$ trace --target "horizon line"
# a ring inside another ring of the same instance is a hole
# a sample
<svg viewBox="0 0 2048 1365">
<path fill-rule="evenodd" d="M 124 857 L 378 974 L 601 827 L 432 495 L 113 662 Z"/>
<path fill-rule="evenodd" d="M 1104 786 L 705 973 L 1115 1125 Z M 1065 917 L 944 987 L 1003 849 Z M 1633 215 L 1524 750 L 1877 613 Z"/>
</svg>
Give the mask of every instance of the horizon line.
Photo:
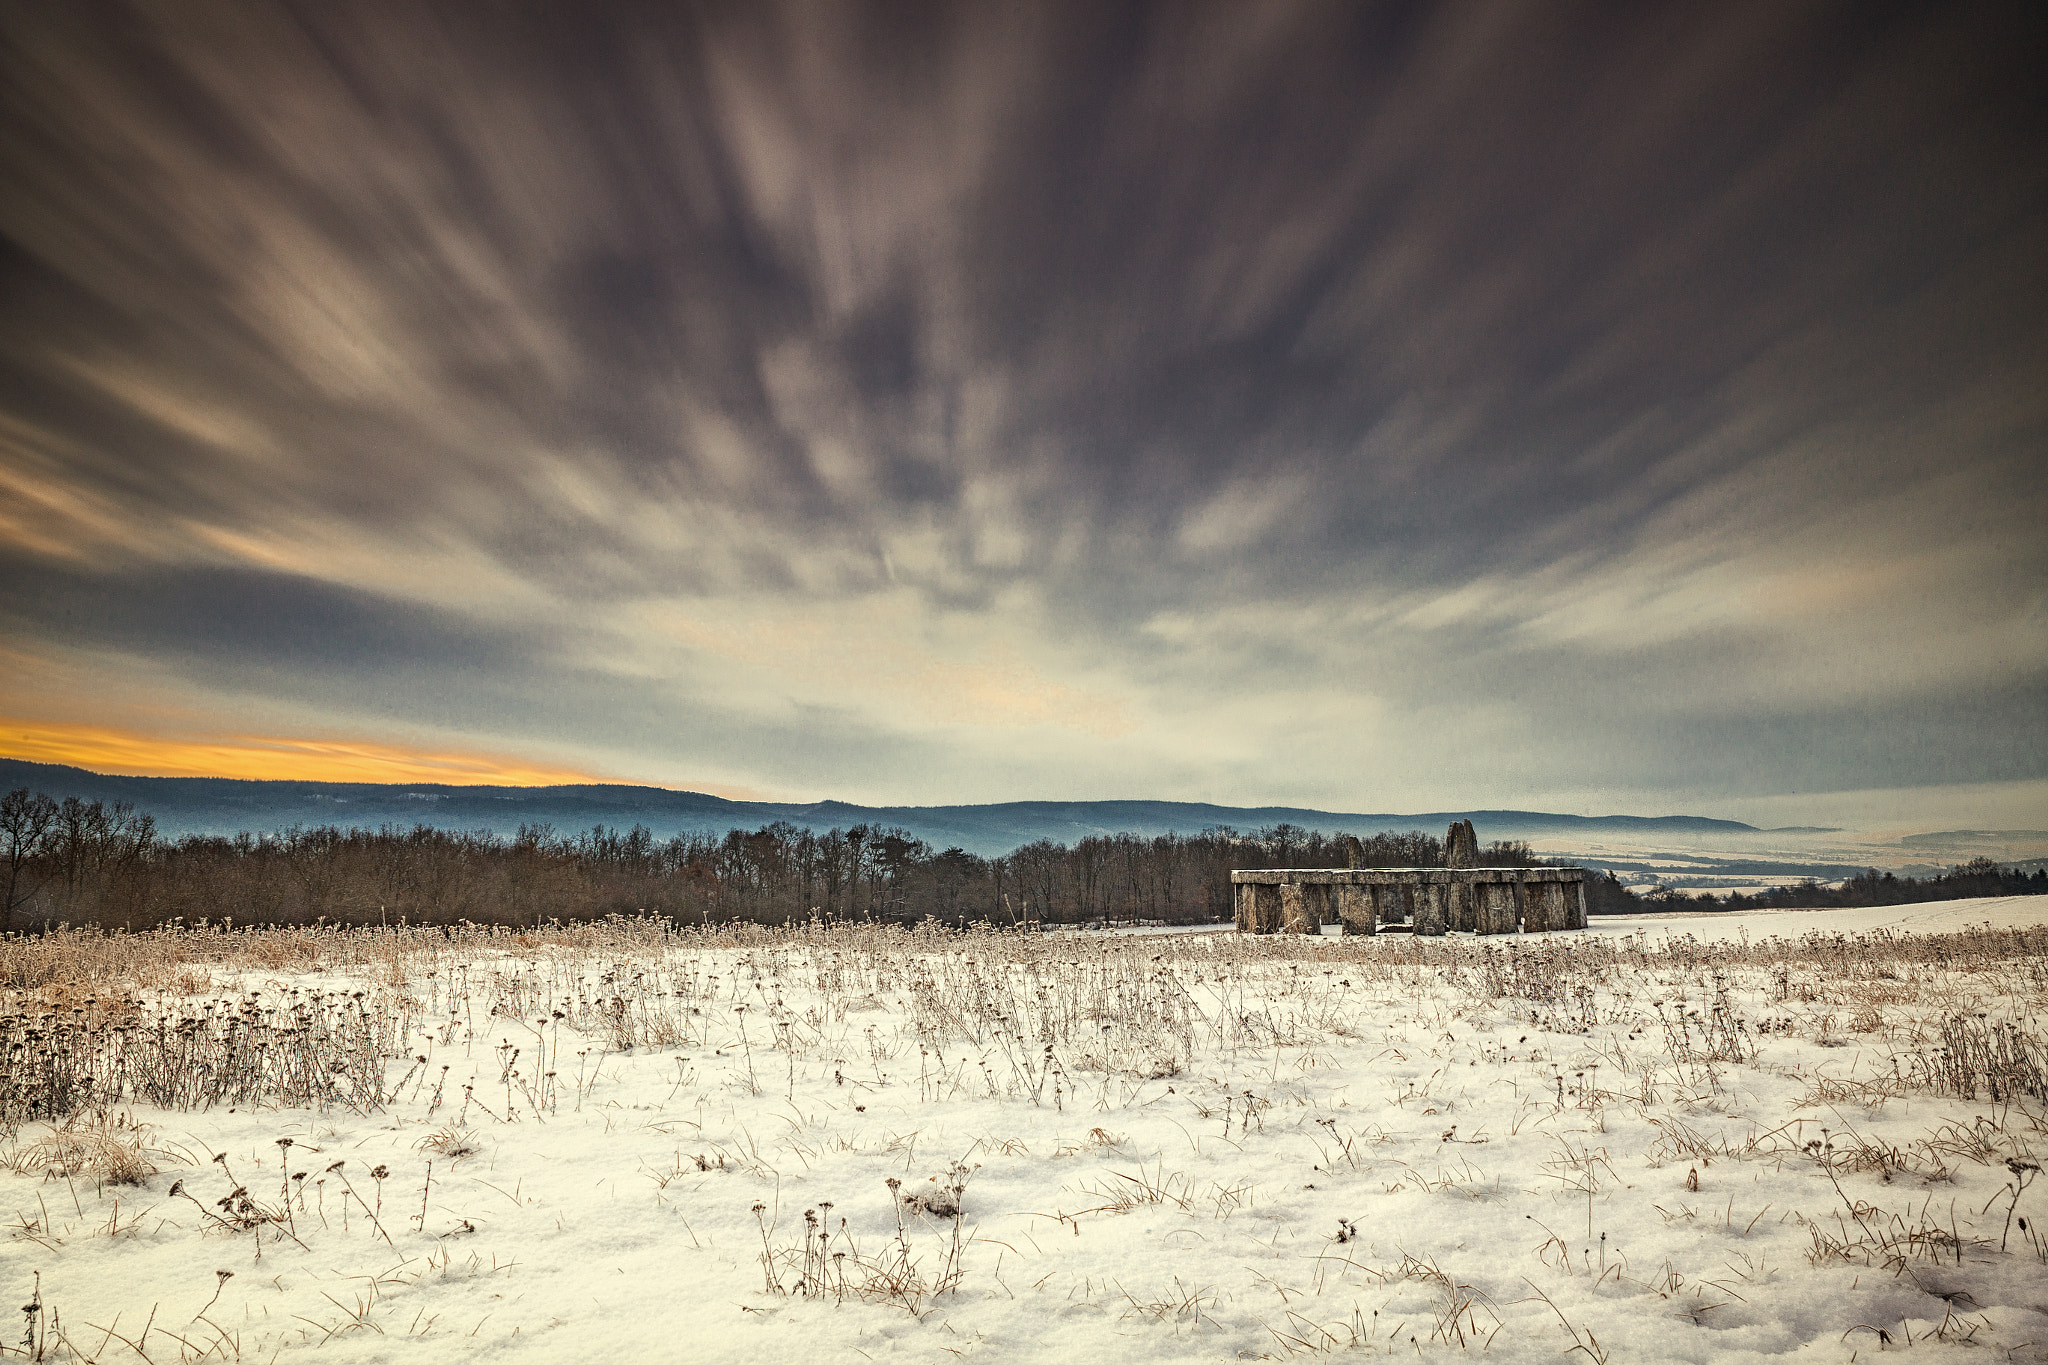
<svg viewBox="0 0 2048 1365">
<path fill-rule="evenodd" d="M 1291 811 L 1356 819 L 1412 819 L 1485 815 L 1533 815 L 1575 822 L 1603 820 L 1708 820 L 1759 832 L 1835 832 L 1842 827 L 1820 826 L 1763 827 L 1725 817 L 1683 813 L 1640 815 L 1619 812 L 1585 815 L 1523 807 L 1478 806 L 1420 811 L 1349 811 L 1277 802 L 1244 805 L 1143 796 L 1076 798 L 1028 797 L 994 801 L 929 803 L 861 803 L 828 796 L 810 800 L 775 800 L 758 797 L 734 797 L 696 787 L 672 787 L 646 781 L 588 780 L 591 775 L 564 771 L 558 775 L 586 778 L 580 781 L 447 782 L 442 780 L 376 781 L 354 778 L 250 776 L 213 772 L 153 773 L 111 771 L 0 752 L 0 761 L 39 767 L 61 768 L 104 779 L 174 782 L 210 781 L 261 784 L 367 787 L 398 789 L 438 788 L 455 791 L 506 791 L 537 792 L 594 788 L 708 797 L 738 805 L 801 808 L 838 805 L 857 810 L 935 811 L 1013 806 L 1069 806 L 1146 805 L 1245 811 Z M 532 776 L 546 776 L 546 770 L 535 770 Z"/>
</svg>

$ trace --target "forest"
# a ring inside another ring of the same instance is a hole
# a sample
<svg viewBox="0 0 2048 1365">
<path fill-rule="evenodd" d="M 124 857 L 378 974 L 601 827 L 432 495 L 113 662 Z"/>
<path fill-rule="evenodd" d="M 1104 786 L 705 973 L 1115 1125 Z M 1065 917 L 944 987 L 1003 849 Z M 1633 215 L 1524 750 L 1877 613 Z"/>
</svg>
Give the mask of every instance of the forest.
<svg viewBox="0 0 2048 1365">
<path fill-rule="evenodd" d="M 1834 886 L 1810 879 L 1749 894 L 1734 891 L 1719 897 L 1710 892 L 1691 895 L 1661 887 L 1634 899 L 1644 910 L 1739 910 L 1880 906 L 1968 898 L 2048 894 L 2048 867 L 2030 873 L 1982 857 L 1926 878 L 1903 877 L 1871 868 Z"/>
<path fill-rule="evenodd" d="M 548 826 L 523 826 L 511 837 L 427 827 L 293 827 L 266 835 L 159 837 L 152 816 L 122 804 L 63 800 L 21 789 L 0 797 L 0 879 L 4 879 L 4 931 L 32 931 L 63 923 L 140 931 L 173 922 L 538 925 L 644 912 L 688 924 L 813 918 L 965 923 L 1216 922 L 1231 917 L 1231 870 L 1262 867 L 1441 866 L 1443 840 L 1424 831 L 1385 831 L 1360 840 L 1283 824 L 1248 832 L 1219 827 L 1190 835 L 1102 834 L 1068 845 L 1042 840 L 990 859 L 954 847 L 939 850 L 899 829 L 862 825 L 819 832 L 787 823 L 658 839 L 644 826 L 563 832 Z M 2048 873 L 2026 875 L 1975 863 L 1924 882 L 1871 873 L 1837 889 L 1811 884 L 1722 900 L 1661 891 L 1638 897 L 1610 874 L 1587 880 L 1590 913 L 1865 904 L 2048 891 Z M 1488 866 L 1555 866 L 1519 842 L 1494 842 L 1481 855 Z"/>
<path fill-rule="evenodd" d="M 279 924 L 454 923 L 529 925 L 645 912 L 689 923 L 810 918 L 1070 923 L 1098 920 L 1214 921 L 1231 915 L 1230 871 L 1239 867 L 1344 866 L 1352 856 L 1345 838 L 1283 824 L 1251 833 L 1219 828 L 1192 835 L 1105 834 L 1066 845 L 1041 840 L 995 858 L 933 847 L 899 829 L 861 825 L 821 833 L 788 823 L 658 839 L 644 826 L 563 832 L 549 826 L 521 826 L 512 837 L 429 828 L 294 827 L 266 835 L 158 837 L 152 817 L 121 804 L 54 799 L 22 789 L 0 798 L 0 879 L 4 879 L 6 928 L 20 930 L 65 923 L 136 929 L 200 920 Z M 1438 865 L 1442 840 L 1420 831 L 1385 832 L 1356 842 L 1361 866 Z M 1529 863 L 1526 845 L 1497 843 L 1487 856 Z"/>
</svg>

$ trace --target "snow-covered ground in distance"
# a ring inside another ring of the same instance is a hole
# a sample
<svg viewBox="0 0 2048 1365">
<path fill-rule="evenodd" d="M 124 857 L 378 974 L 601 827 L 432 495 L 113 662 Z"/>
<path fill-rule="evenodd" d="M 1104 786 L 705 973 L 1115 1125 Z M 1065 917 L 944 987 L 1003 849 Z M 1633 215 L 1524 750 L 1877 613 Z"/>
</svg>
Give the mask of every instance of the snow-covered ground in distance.
<svg viewBox="0 0 2048 1365">
<path fill-rule="evenodd" d="M 2048 970 L 2017 938 L 1973 931 L 2042 925 L 2046 898 L 1839 911 L 1603 918 L 1587 934 L 1472 940 L 1255 938 L 1233 934 L 966 937 L 819 933 L 716 948 L 413 943 L 350 969 L 191 963 L 155 999 L 188 1016 L 210 1000 L 358 991 L 406 1024 L 395 1095 L 362 1112 L 242 1104 L 188 1112 L 121 1103 L 58 1132 L 32 1122 L 0 1151 L 1 1275 L 36 1315 L 46 1359 L 559 1362 L 625 1360 L 1214 1361 L 1342 1354 L 1430 1359 L 1671 1361 L 2048 1359 L 2048 1191 L 2030 1169 L 2048 1144 L 2041 1094 L 1954 1094 L 1959 1057 L 2042 1063 Z M 136 1186 L 96 1182 L 84 1139 L 115 1147 L 136 1135 L 157 1170 Z M 1919 952 L 1926 934 L 1955 931 L 1943 953 Z"/>
<path fill-rule="evenodd" d="M 1777 937 L 1798 938 L 1810 932 L 1857 934 L 1875 932 L 1953 933 L 1978 927 L 2012 928 L 2048 926 L 2048 896 L 1973 898 L 1883 907 L 1729 912 L 1681 911 L 1591 918 L 1587 932 L 1598 936 L 1655 935 L 1690 935 L 1704 942 Z M 1120 926 L 1108 932 L 1120 934 L 1180 934 L 1231 931 L 1232 925 L 1194 925 L 1190 926 Z"/>
<path fill-rule="evenodd" d="M 1536 853 L 1616 870 L 1623 881 L 1638 889 L 1666 883 L 1693 891 L 1753 891 L 1762 886 L 1790 884 L 1811 876 L 1825 883 L 1867 868 L 1924 878 L 1983 856 L 2005 865 L 2033 866 L 2048 854 L 2048 830 L 1953 830 L 1946 833 L 1914 834 L 1898 830 L 1796 830 L 1724 831 L 1640 831 L 1554 832 L 1532 838 Z"/>
<path fill-rule="evenodd" d="M 1593 917 L 1588 931 L 1598 934 L 1689 934 L 1707 943 L 1746 938 L 1754 940 L 1771 936 L 1797 938 L 1808 933 L 1954 933 L 1979 927 L 2016 928 L 2048 926 L 2048 896 L 1959 899 L 1897 906 L 1739 912 L 1670 912 L 1640 915 Z"/>
</svg>

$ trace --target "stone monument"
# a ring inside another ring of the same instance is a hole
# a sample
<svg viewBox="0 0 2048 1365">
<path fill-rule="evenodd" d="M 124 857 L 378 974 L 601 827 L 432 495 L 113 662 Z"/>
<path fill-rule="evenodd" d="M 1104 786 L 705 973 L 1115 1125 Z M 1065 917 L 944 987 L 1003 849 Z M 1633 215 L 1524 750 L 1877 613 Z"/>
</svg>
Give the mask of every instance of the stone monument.
<svg viewBox="0 0 2048 1365">
<path fill-rule="evenodd" d="M 1460 932 L 1472 932 L 1478 928 L 1480 891 L 1476 886 L 1466 883 L 1454 883 L 1446 888 L 1446 916 L 1449 928 Z M 1450 825 L 1445 840 L 1445 866 L 1449 869 L 1476 868 L 1479 864 L 1479 851 L 1476 830 L 1468 818 Z"/>
</svg>

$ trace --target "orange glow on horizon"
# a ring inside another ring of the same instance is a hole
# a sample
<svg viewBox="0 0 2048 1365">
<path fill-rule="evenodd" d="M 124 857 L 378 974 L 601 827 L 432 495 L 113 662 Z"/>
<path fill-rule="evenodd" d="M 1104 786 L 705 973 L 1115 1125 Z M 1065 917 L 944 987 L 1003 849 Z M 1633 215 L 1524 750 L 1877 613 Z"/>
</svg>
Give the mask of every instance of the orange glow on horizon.
<svg viewBox="0 0 2048 1365">
<path fill-rule="evenodd" d="M 0 755 L 33 762 L 64 764 L 106 774 L 343 782 L 534 786 L 617 782 L 621 779 L 490 752 L 431 751 L 353 739 L 233 735 L 163 736 L 104 725 L 0 719 Z"/>
</svg>

